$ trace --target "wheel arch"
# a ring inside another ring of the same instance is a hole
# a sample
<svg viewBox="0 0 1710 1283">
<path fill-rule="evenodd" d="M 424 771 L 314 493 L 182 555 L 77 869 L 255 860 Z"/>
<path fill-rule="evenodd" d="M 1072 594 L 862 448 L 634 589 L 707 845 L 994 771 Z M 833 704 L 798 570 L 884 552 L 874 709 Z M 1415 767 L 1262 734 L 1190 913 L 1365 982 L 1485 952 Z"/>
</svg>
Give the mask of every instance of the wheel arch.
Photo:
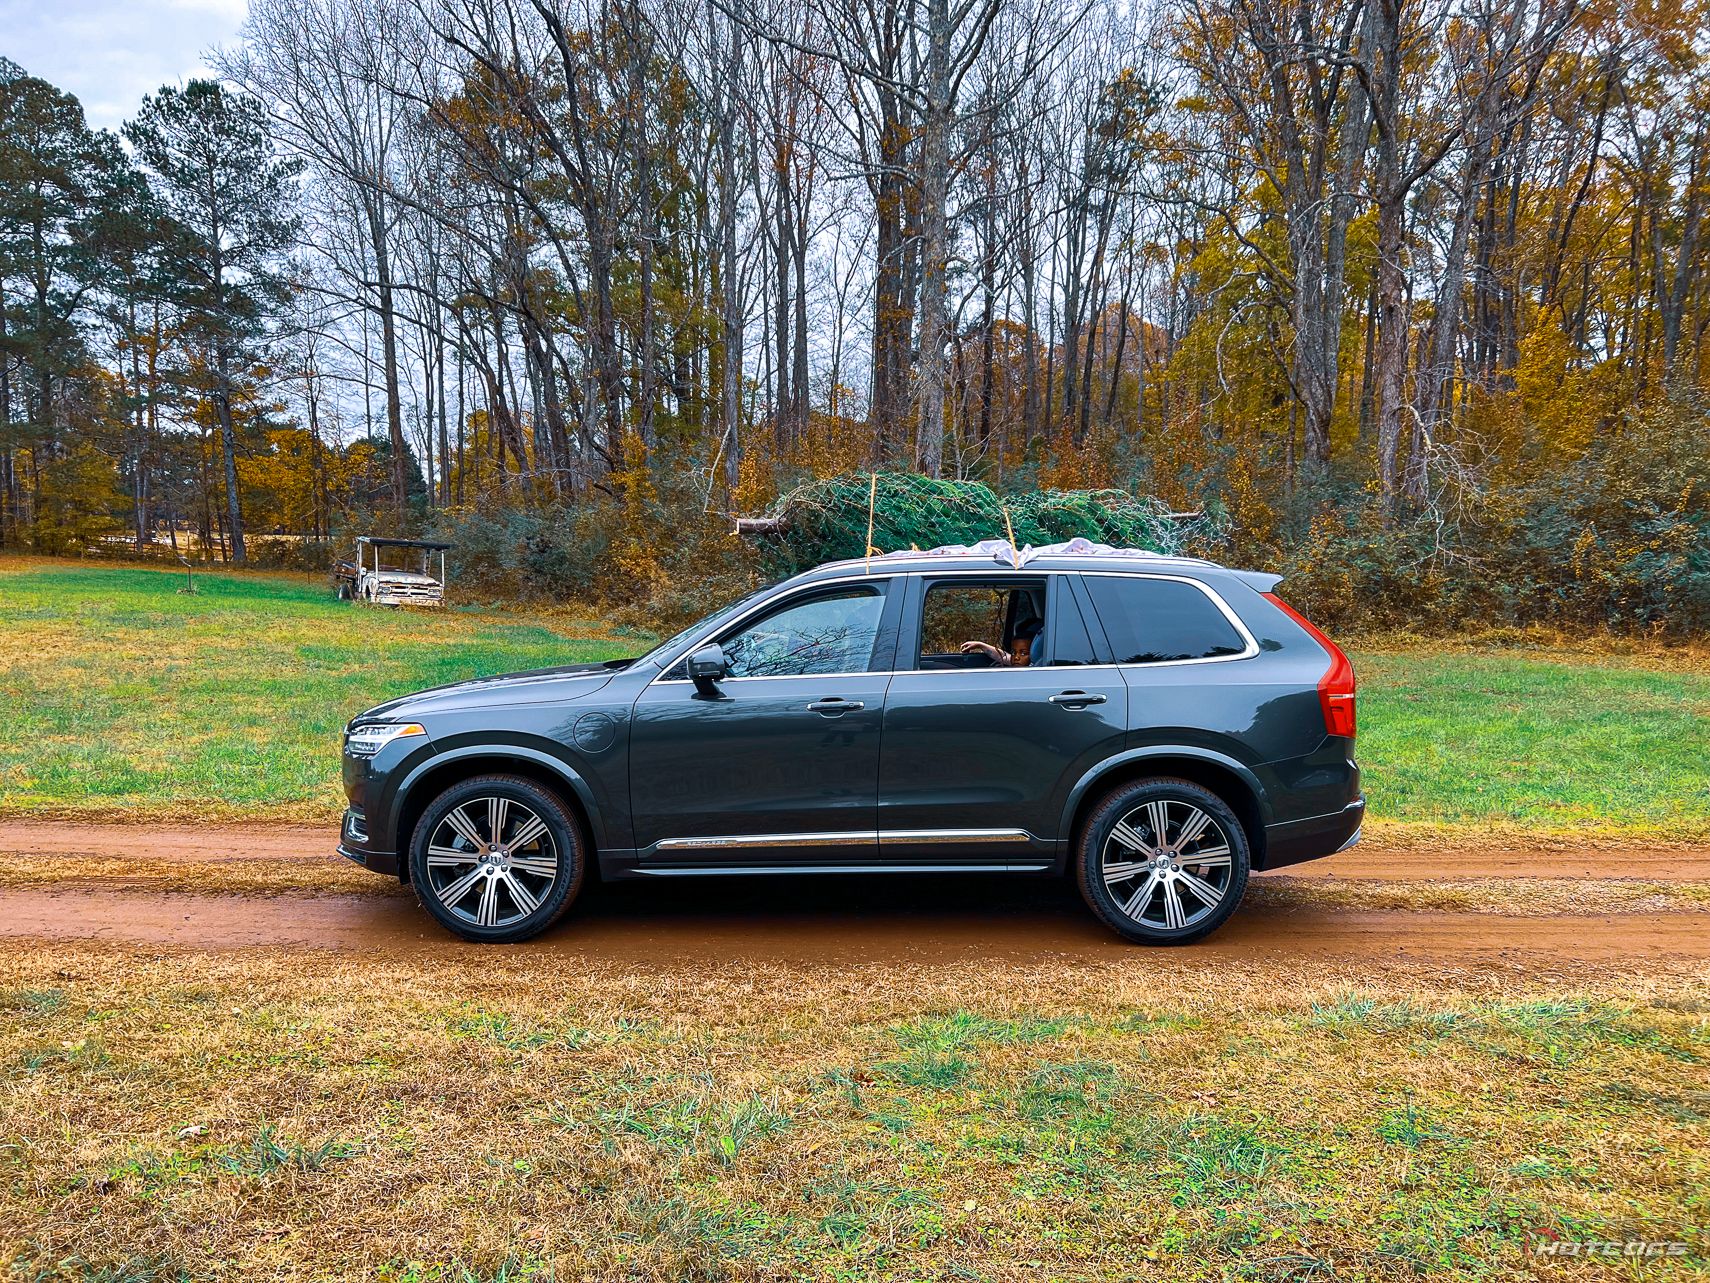
<svg viewBox="0 0 1710 1283">
<path fill-rule="evenodd" d="M 1100 764 L 1083 776 L 1071 792 L 1064 814 L 1063 868 L 1071 867 L 1085 822 L 1100 800 L 1115 788 L 1140 780 L 1161 777 L 1181 778 L 1202 786 L 1223 799 L 1236 814 L 1247 837 L 1253 869 L 1265 867 L 1266 829 L 1269 818 L 1264 789 L 1252 771 L 1237 760 L 1207 750 L 1183 746 L 1160 746 L 1124 752 Z"/>
<path fill-rule="evenodd" d="M 542 752 L 519 746 L 468 747 L 433 757 L 416 768 L 399 789 L 395 829 L 400 881 L 409 881 L 409 854 L 417 822 L 436 796 L 460 782 L 485 775 L 500 774 L 517 776 L 535 782 L 562 800 L 588 849 L 589 874 L 598 878 L 597 840 L 594 820 L 598 813 L 589 784 L 566 764 Z"/>
</svg>

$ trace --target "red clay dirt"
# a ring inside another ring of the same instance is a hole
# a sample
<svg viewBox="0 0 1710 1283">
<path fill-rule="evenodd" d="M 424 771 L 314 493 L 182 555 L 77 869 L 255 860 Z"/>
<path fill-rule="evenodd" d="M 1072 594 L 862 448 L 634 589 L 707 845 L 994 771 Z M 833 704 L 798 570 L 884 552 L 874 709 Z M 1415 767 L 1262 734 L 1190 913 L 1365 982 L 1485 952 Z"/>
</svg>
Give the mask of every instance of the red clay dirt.
<svg viewBox="0 0 1710 1283">
<path fill-rule="evenodd" d="M 828 878 L 596 886 L 566 921 L 523 949 L 590 963 L 954 963 L 986 957 L 1013 960 L 1110 959 L 1134 954 L 1090 918 L 1067 883 L 944 877 L 908 880 Z M 0 938 L 109 941 L 206 949 L 305 948 L 441 956 L 480 952 L 442 932 L 394 883 L 375 876 L 375 895 L 185 893 L 131 886 L 14 887 L 0 890 Z M 1249 904 L 1192 956 L 1270 958 L 1343 956 L 1382 961 L 1549 957 L 1602 962 L 1668 958 L 1710 960 L 1710 912 L 1528 917 Z M 1522 845 L 1435 849 L 1411 844 L 1401 851 L 1369 847 L 1288 870 L 1288 876 L 1402 879 L 1490 877 L 1617 878 L 1680 881 L 1710 877 L 1710 848 L 1690 847 Z M 207 866 L 217 887 L 219 866 L 264 861 L 336 861 L 328 829 L 304 826 L 145 826 L 0 822 L 0 853 L 47 855 L 145 859 Z"/>
<path fill-rule="evenodd" d="M 1710 844 L 1662 844 L 1626 839 L 1597 838 L 1578 843 L 1557 837 L 1527 841 L 1499 838 L 1473 843 L 1433 840 L 1409 833 L 1401 842 L 1378 837 L 1334 857 L 1293 866 L 1282 872 L 1289 876 L 1400 880 L 1495 877 L 1630 878 L 1664 882 L 1710 880 Z M 0 820 L 0 854 L 77 855 L 215 864 L 256 859 L 322 861 L 333 857 L 337 825 L 270 824 L 186 825 L 88 823 L 65 821 Z"/>
<path fill-rule="evenodd" d="M 789 905 L 774 886 L 760 901 L 699 885 L 691 899 L 679 887 L 603 890 L 545 936 L 520 948 L 569 959 L 630 965 L 653 963 L 950 963 L 994 957 L 1014 961 L 1133 956 L 1133 948 L 1110 936 L 1067 896 L 1015 898 L 983 882 L 956 893 L 936 884 L 898 909 L 895 883 L 833 897 L 815 890 Z M 411 899 L 397 897 L 192 895 L 80 889 L 0 891 L 0 936 L 56 940 L 86 939 L 210 949 L 277 947 L 440 955 L 481 952 L 441 932 Z M 1285 910 L 1250 904 L 1193 953 L 1221 957 L 1351 956 L 1386 961 L 1533 955 L 1588 961 L 1710 958 L 1710 913 L 1511 918 L 1482 914 L 1378 912 L 1332 908 Z"/>
</svg>

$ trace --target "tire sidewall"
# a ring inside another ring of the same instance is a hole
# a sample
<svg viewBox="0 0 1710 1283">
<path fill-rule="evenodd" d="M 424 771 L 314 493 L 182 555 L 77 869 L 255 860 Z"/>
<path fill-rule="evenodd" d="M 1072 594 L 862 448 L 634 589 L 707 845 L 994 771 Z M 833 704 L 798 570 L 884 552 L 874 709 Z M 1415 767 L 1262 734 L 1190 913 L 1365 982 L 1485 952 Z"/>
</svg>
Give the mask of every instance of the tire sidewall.
<svg viewBox="0 0 1710 1283">
<path fill-rule="evenodd" d="M 1151 779 L 1123 786 L 1104 799 L 1089 818 L 1076 851 L 1076 874 L 1082 897 L 1100 920 L 1128 940 L 1138 943 L 1165 945 L 1188 944 L 1204 938 L 1224 923 L 1240 904 L 1248 882 L 1251 856 L 1247 835 L 1237 816 L 1220 797 L 1199 785 L 1179 779 Z M 1187 929 L 1171 932 L 1141 924 L 1123 913 L 1102 877 L 1102 850 L 1116 822 L 1150 800 L 1183 801 L 1210 813 L 1228 836 L 1231 853 L 1231 881 L 1223 899 L 1211 915 Z"/>
<path fill-rule="evenodd" d="M 485 943 L 509 943 L 529 939 L 552 925 L 567 909 L 580 890 L 586 871 L 586 849 L 576 823 L 556 796 L 535 783 L 516 777 L 479 777 L 453 786 L 437 796 L 423 813 L 412 834 L 409 855 L 410 881 L 420 903 L 442 926 L 466 940 Z M 426 863 L 427 850 L 434 832 L 451 810 L 476 798 L 501 796 L 532 809 L 546 824 L 559 859 L 559 872 L 548 895 L 538 908 L 522 921 L 486 929 L 458 918 L 445 907 L 431 889 Z"/>
</svg>

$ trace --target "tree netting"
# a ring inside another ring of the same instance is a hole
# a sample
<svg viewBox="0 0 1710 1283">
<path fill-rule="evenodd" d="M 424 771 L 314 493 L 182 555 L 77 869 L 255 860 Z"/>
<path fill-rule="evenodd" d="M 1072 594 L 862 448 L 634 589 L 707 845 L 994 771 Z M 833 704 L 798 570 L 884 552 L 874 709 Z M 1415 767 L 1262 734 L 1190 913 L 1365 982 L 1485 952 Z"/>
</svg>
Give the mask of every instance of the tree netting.
<svg viewBox="0 0 1710 1283">
<path fill-rule="evenodd" d="M 827 561 L 861 557 L 867 552 L 871 495 L 873 549 L 881 553 L 1012 538 L 1017 547 L 1058 543 L 1077 537 L 1117 547 L 1172 553 L 1180 550 L 1185 532 L 1182 522 L 1157 501 L 1137 498 L 1121 490 L 1039 491 L 1001 497 L 980 482 L 937 479 L 909 473 L 880 472 L 875 483 L 871 474 L 848 475 L 809 482 L 782 496 L 765 518 L 744 520 L 738 528 L 757 537 L 768 560 L 779 573 L 792 573 Z"/>
</svg>

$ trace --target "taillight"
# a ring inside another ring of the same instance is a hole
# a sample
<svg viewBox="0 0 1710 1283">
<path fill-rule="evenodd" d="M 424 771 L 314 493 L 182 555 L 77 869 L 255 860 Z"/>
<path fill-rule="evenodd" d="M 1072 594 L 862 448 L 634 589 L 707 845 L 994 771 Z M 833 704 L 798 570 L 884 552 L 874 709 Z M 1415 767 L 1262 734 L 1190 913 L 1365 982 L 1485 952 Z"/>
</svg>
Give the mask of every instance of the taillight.
<svg viewBox="0 0 1710 1283">
<path fill-rule="evenodd" d="M 1353 738 L 1356 733 L 1356 678 L 1351 664 L 1344 652 L 1320 630 L 1301 614 L 1273 593 L 1265 593 L 1267 598 L 1292 618 L 1322 646 L 1330 660 L 1329 668 L 1317 684 L 1327 735 Z"/>
</svg>

